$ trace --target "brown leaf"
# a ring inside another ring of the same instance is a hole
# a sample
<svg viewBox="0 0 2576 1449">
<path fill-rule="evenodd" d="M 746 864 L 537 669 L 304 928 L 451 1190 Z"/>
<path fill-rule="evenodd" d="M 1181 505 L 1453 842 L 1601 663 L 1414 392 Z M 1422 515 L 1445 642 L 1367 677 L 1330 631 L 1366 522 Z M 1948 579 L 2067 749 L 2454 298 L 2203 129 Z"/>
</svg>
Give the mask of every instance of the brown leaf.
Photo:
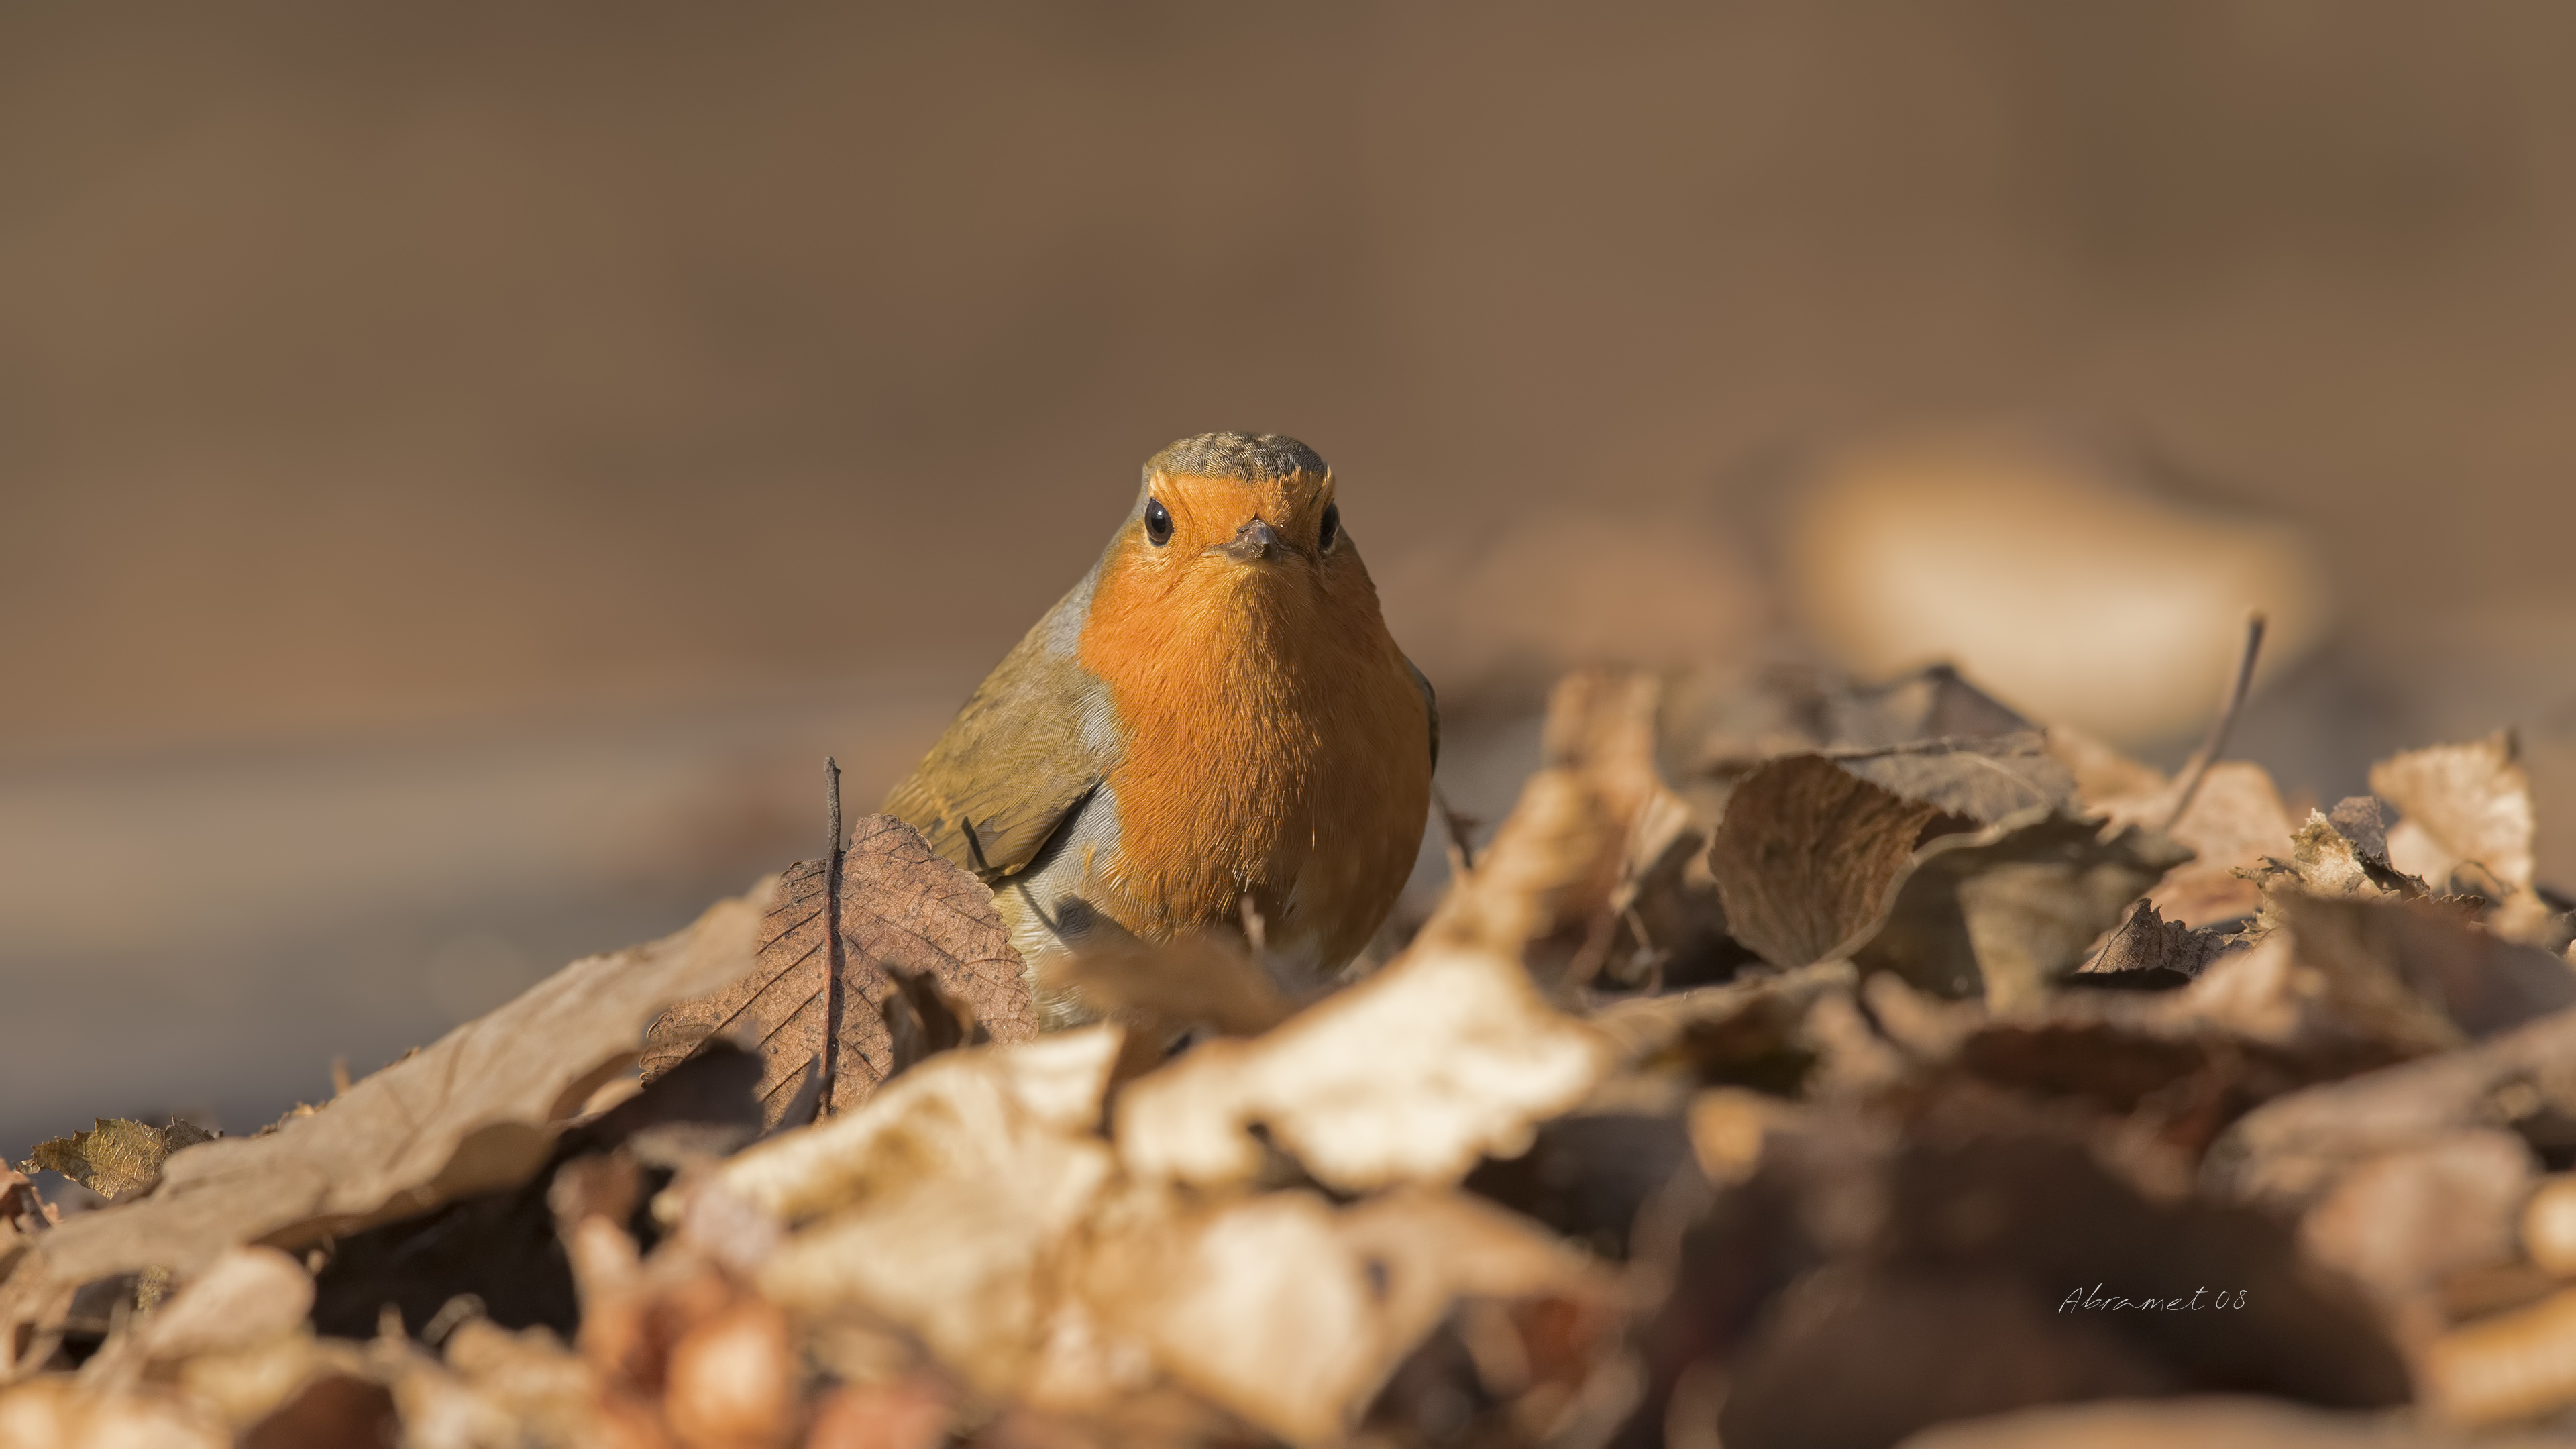
<svg viewBox="0 0 2576 1449">
<path fill-rule="evenodd" d="M 2298 1207 L 2322 1193 L 2349 1164 L 2371 1156 L 2434 1143 L 2472 1127 L 2524 1123 L 2548 1116 L 2576 1116 L 2576 1011 L 2563 1011 L 2461 1050 L 2429 1056 L 2278 1097 L 2240 1118 L 2212 1147 L 2203 1169 L 2204 1184 L 2215 1196 Z"/>
<path fill-rule="evenodd" d="M 1010 1386 L 1037 1348 L 1043 1305 L 1037 1276 L 1115 1170 L 1110 1149 L 1093 1131 L 1122 1038 L 1119 1028 L 1105 1024 L 1020 1044 L 944 1053 L 897 1079 L 856 1111 L 758 1143 L 721 1166 L 707 1189 L 796 1229 L 757 1269 L 763 1293 L 792 1312 L 822 1313 L 857 1304 L 906 1326 L 951 1365 L 990 1389 Z"/>
<path fill-rule="evenodd" d="M 1912 864 L 1919 834 L 1941 812 L 1930 802 L 1907 799 L 1820 756 L 1808 754 L 1773 760 L 1754 769 L 1733 791 L 1709 849 L 1709 866 L 1732 934 L 1775 966 L 1793 968 L 1848 952 L 1877 929 Z"/>
<path fill-rule="evenodd" d="M 1879 931 L 1853 953 L 1864 970 L 1890 970 L 1918 989 L 1955 998 L 1981 994 L 1996 1010 L 2016 1010 L 2035 1004 L 2049 987 L 2075 968 L 2091 945 L 2136 897 L 2189 855 L 2164 836 L 2132 826 L 2110 831 L 2091 822 L 2050 814 L 1934 839 L 1920 850 Z"/>
<path fill-rule="evenodd" d="M 1609 1065 L 1610 1046 L 1596 1031 L 1551 1007 L 1516 962 L 1492 953 L 1419 943 L 1380 973 L 1311 1006 L 1259 1038 L 1210 1040 L 1128 1086 L 1114 1105 L 1119 1158 L 1136 1178 L 1216 1185 L 1247 1182 L 1261 1170 L 1267 1138 L 1325 1183 L 1350 1192 L 1406 1182 L 1454 1183 L 1484 1155 L 1509 1156 L 1527 1148 L 1533 1124 L 1579 1102 Z"/>
<path fill-rule="evenodd" d="M 1551 694 L 1544 739 L 1545 764 L 1529 781 L 1474 869 L 1454 882 L 1416 938 L 1501 952 L 1521 958 L 1542 981 L 1585 980 L 1608 956 L 1625 885 L 1650 861 L 1640 859 L 1639 823 L 1663 789 L 1654 758 L 1658 684 L 1650 675 L 1592 669 L 1566 676 Z"/>
<path fill-rule="evenodd" d="M 1202 1204 L 1181 1196 L 1137 1194 L 1099 1224 L 1076 1282 L 1091 1311 L 1111 1332 L 1132 1338 L 1180 1382 L 1294 1443 L 1341 1442 L 1384 1379 L 1461 1296 L 1508 1299 L 1550 1294 L 1589 1298 L 1597 1291 L 1579 1259 L 1525 1221 L 1454 1194 L 1408 1190 L 1340 1209 L 1310 1191 L 1290 1191 Z"/>
<path fill-rule="evenodd" d="M 166 1161 L 158 1189 L 138 1201 L 79 1216 L 42 1235 L 0 1288 L 0 1346 L 57 1298 L 63 1286 L 160 1265 L 187 1277 L 236 1243 L 264 1242 L 290 1250 L 476 1193 L 519 1184 L 544 1160 L 563 1124 L 596 1087 L 630 1063 L 643 1026 L 666 1002 L 707 991 L 749 970 L 757 907 L 739 898 L 717 904 L 687 929 L 653 943 L 575 962 L 496 1011 L 360 1082 L 319 1112 L 290 1119 L 272 1134 L 208 1142 Z"/>
<path fill-rule="evenodd" d="M 1943 814 L 1986 826 L 2037 808 L 2056 810 L 2070 806 L 2077 798 L 2074 777 L 2050 750 L 2045 735 L 2033 729 L 2006 734 L 1958 738 L 1941 738 L 1866 749 L 1837 749 L 1823 752 L 1846 770 L 1905 798 L 1930 804 Z"/>
<path fill-rule="evenodd" d="M 2166 920 L 2160 915 L 2152 895 L 2136 902 L 2108 940 L 2083 966 L 2078 977 L 2163 972 L 2185 979 L 2195 978 L 2233 943 L 2224 933 L 2196 929 L 2179 920 Z"/>
<path fill-rule="evenodd" d="M 2484 1038 L 2576 1004 L 2576 971 L 2550 953 L 2498 937 L 2467 923 L 2442 904 L 2424 901 L 2328 900 L 2290 893 L 2277 902 L 2298 962 L 2351 985 L 2355 994 L 2383 992 L 2376 982 L 2405 991 L 2468 1039 Z"/>
<path fill-rule="evenodd" d="M 2390 834 L 2389 846 L 2394 866 L 2441 889 L 2458 865 L 2474 861 L 2510 890 L 2527 891 L 2533 883 L 2535 820 L 2529 785 L 2512 735 L 2503 732 L 2475 743 L 2434 747 L 2403 753 L 2372 766 L 2371 789 L 2402 812 L 2403 820 Z"/>
<path fill-rule="evenodd" d="M 2363 1159 L 2342 1175 L 2332 1190 L 2305 1213 L 2300 1224 L 2301 1246 L 2308 1256 L 2359 1281 L 2397 1308 L 2413 1306 L 2449 1272 L 2508 1264 L 2515 1251 L 2515 1219 L 2536 1171 L 2530 1149 L 2511 1132 L 2488 1129 L 2458 1133 L 2440 1141 Z"/>
<path fill-rule="evenodd" d="M 160 1179 L 163 1162 L 176 1150 L 214 1139 L 214 1135 L 175 1117 L 165 1128 L 126 1119 L 96 1119 L 93 1128 L 37 1144 L 22 1170 L 51 1169 L 116 1202 L 148 1192 Z"/>
<path fill-rule="evenodd" d="M 1020 962 L 986 888 L 970 874 L 933 854 L 912 828 L 891 816 L 872 815 L 857 822 L 835 891 L 822 861 L 800 861 L 783 875 L 760 923 L 756 969 L 718 993 L 673 1005 L 649 1030 L 641 1074 L 650 1083 L 719 1035 L 738 1039 L 764 1059 L 759 1087 L 767 1126 L 779 1126 L 799 1103 L 809 1076 L 829 1071 L 820 1093 L 822 1111 L 848 1111 L 918 1056 L 968 1035 L 940 1025 L 954 1013 L 902 988 L 901 978 L 920 978 L 963 1007 L 986 1039 L 1021 1041 L 1037 1033 L 1036 1013 Z M 824 926 L 837 896 L 838 940 Z"/>
</svg>

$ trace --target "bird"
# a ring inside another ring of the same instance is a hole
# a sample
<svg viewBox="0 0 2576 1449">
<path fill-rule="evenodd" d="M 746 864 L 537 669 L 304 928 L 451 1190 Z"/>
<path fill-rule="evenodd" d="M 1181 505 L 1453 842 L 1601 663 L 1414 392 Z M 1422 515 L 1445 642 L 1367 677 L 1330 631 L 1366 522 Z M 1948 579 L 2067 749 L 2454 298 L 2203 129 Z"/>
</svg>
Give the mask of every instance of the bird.
<svg viewBox="0 0 2576 1449">
<path fill-rule="evenodd" d="M 1105 1010 L 1066 981 L 1066 959 L 1088 949 L 1219 935 L 1239 940 L 1282 987 L 1318 986 L 1361 953 L 1393 907 L 1420 849 L 1440 740 L 1436 693 L 1388 632 L 1373 583 L 1342 517 L 1335 475 L 1313 448 L 1285 435 L 1218 432 L 1180 439 L 1147 459 L 1136 498 L 1095 564 L 996 666 L 882 808 L 989 887 L 1050 1029 L 1099 1019 Z"/>
</svg>

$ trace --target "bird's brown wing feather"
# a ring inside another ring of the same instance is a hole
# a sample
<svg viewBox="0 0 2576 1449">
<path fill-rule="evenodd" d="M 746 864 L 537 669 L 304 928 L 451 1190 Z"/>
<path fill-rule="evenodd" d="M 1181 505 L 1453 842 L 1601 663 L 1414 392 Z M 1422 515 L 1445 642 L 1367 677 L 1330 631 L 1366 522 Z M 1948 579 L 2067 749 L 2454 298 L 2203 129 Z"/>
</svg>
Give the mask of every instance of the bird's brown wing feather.
<svg viewBox="0 0 2576 1449">
<path fill-rule="evenodd" d="M 1102 779 L 1103 765 L 1085 739 L 1082 720 L 1096 714 L 1101 685 L 1080 663 L 1071 645 L 1088 602 L 1088 588 L 1080 588 L 1050 611 L 980 685 L 924 759 L 887 797 L 882 810 L 913 826 L 939 855 L 992 882 L 1027 865 Z"/>
<path fill-rule="evenodd" d="M 1441 722 L 1435 690 L 1425 675 L 1407 656 L 1403 661 L 1423 699 L 1428 719 L 1429 752 L 1432 764 L 1436 770 L 1441 746 Z"/>
</svg>

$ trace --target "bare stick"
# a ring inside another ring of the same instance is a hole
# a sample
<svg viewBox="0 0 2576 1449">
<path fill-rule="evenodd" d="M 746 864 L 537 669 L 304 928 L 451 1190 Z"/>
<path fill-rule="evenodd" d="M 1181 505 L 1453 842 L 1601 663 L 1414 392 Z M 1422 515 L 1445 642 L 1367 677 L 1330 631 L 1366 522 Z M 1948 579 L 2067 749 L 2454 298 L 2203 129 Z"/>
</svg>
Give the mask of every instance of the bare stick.
<svg viewBox="0 0 2576 1449">
<path fill-rule="evenodd" d="M 843 998 L 843 956 L 839 904 L 844 845 L 839 767 L 835 758 L 826 756 L 827 809 L 830 837 L 825 858 L 825 923 L 827 943 L 826 1017 L 822 1058 L 823 1088 L 820 1116 L 833 1110 L 832 1090 L 837 1078 L 839 1037 L 845 1008 Z"/>
<path fill-rule="evenodd" d="M 2163 827 L 2168 833 L 2181 821 L 2210 770 L 2219 759 L 2247 697 L 2266 629 L 2266 617 L 2259 612 L 2248 615 L 2245 639 L 2232 687 L 2204 742 L 2187 766 L 2187 781 Z"/>
</svg>

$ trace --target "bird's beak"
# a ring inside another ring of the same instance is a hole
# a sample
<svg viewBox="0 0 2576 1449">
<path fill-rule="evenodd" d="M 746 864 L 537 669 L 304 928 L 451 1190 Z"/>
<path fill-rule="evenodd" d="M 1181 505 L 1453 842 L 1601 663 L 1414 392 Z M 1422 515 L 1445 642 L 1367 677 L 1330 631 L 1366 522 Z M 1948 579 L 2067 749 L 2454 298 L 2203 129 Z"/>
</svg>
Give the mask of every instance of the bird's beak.
<svg viewBox="0 0 2576 1449">
<path fill-rule="evenodd" d="M 1281 537 L 1270 524 L 1256 516 L 1239 528 L 1233 540 L 1212 550 L 1226 555 L 1240 562 L 1253 562 L 1274 557 L 1285 551 Z"/>
</svg>

